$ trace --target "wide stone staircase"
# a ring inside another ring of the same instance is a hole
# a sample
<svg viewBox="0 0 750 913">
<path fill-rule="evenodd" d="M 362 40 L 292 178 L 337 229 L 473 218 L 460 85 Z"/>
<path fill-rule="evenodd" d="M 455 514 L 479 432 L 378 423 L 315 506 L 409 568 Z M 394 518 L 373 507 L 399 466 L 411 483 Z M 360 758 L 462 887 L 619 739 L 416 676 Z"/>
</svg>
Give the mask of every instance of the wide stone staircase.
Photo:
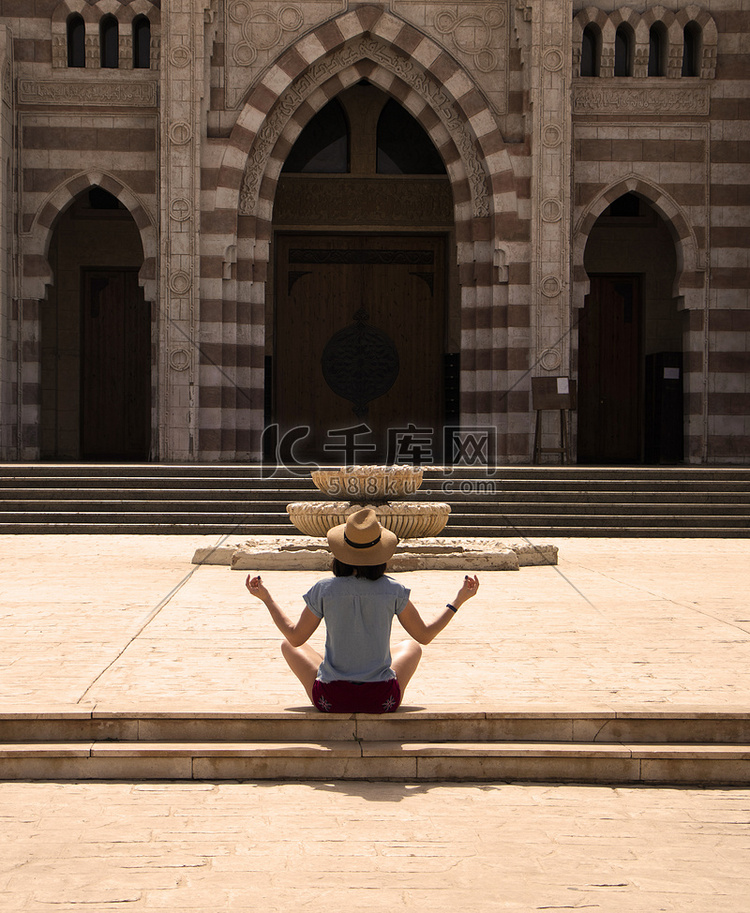
<svg viewBox="0 0 750 913">
<path fill-rule="evenodd" d="M 750 468 L 666 467 L 501 466 L 494 469 L 427 467 L 416 500 L 449 502 L 453 511 L 443 536 L 563 536 L 750 537 Z M 4 464 L 0 464 L 0 533 L 137 533 L 271 535 L 291 535 L 297 532 L 286 515 L 287 502 L 324 499 L 307 474 L 299 476 L 284 468 L 241 464 Z"/>
<path fill-rule="evenodd" d="M 322 715 L 315 711 L 242 712 L 124 711 L 78 707 L 55 711 L 24 710 L 0 712 L 0 780 L 285 780 L 538 781 L 656 785 L 747 785 L 750 781 L 750 712 L 639 709 L 558 711 L 526 709 L 516 711 L 404 710 L 389 715 Z"/>
</svg>

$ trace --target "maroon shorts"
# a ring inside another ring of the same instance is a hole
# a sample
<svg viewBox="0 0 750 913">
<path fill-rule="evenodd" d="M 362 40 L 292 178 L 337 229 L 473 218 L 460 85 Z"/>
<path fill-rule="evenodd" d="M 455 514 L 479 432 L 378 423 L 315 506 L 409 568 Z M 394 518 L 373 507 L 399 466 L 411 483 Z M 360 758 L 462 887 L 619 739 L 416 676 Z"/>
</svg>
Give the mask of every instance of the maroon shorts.
<svg viewBox="0 0 750 913">
<path fill-rule="evenodd" d="M 343 680 L 328 682 L 315 681 L 313 687 L 313 702 L 318 710 L 323 712 L 346 713 L 360 712 L 365 713 L 384 713 L 396 711 L 401 701 L 401 690 L 397 678 L 372 682 L 355 682 Z"/>
</svg>

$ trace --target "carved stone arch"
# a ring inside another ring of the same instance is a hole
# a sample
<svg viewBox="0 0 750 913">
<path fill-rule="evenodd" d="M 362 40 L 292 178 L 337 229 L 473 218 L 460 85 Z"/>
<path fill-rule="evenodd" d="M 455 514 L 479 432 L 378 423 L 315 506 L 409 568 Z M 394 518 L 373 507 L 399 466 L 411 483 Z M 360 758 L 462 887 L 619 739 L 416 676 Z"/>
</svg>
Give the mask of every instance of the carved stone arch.
<svg viewBox="0 0 750 913">
<path fill-rule="evenodd" d="M 122 16 L 126 6 L 119 0 L 98 0 L 94 7 L 98 10 L 101 17 L 105 15 L 113 15 L 120 21 L 122 21 Z"/>
<path fill-rule="evenodd" d="M 68 18 L 72 13 L 79 13 L 87 24 L 99 21 L 99 15 L 95 7 L 85 0 L 61 0 L 54 10 L 51 19 L 54 28 L 59 25 L 65 26 Z"/>
<path fill-rule="evenodd" d="M 578 12 L 573 20 L 573 30 L 572 35 L 573 41 L 580 40 L 587 25 L 594 24 L 602 29 L 608 17 L 606 13 L 600 9 L 595 7 L 587 7 Z"/>
<path fill-rule="evenodd" d="M 593 7 L 586 7 L 574 17 L 572 28 L 572 53 L 573 75 L 578 78 L 580 75 L 583 39 L 584 33 L 587 27 L 593 26 L 597 32 L 597 42 L 600 58 L 603 41 L 603 28 L 607 21 L 607 15 L 600 9 Z M 596 62 L 601 66 L 601 59 Z"/>
<path fill-rule="evenodd" d="M 705 257 L 700 250 L 695 232 L 683 210 L 665 190 L 640 176 L 633 174 L 616 181 L 598 195 L 581 214 L 573 234 L 573 274 L 576 278 L 574 283 L 573 302 L 574 307 L 583 307 L 585 297 L 589 290 L 589 283 L 584 264 L 584 255 L 589 236 L 598 218 L 610 204 L 624 194 L 631 192 L 645 198 L 665 222 L 675 243 L 676 271 L 673 289 L 674 298 L 682 298 L 684 307 L 688 309 L 703 307 L 704 301 L 703 288 L 705 281 Z"/>
<path fill-rule="evenodd" d="M 391 13 L 378 7 L 364 6 L 343 14 L 303 37 L 267 70 L 260 84 L 251 91 L 234 129 L 219 177 L 217 196 L 217 208 L 236 208 L 247 159 L 251 160 L 250 167 L 257 168 L 260 161 L 267 158 L 283 127 L 272 123 L 272 118 L 286 122 L 309 94 L 321 84 L 361 59 L 372 59 L 374 64 L 399 77 L 413 91 L 421 95 L 447 129 L 464 159 L 474 156 L 485 173 L 485 187 L 493 188 L 493 175 L 513 172 L 510 158 L 486 100 L 466 72 L 434 41 Z M 472 187 L 475 215 L 489 216 L 490 212 L 481 200 L 478 181 L 475 176 Z M 430 65 L 439 59 L 443 68 L 450 67 L 450 93 L 445 87 L 445 81 L 431 75 Z M 425 123 L 428 133 L 435 129 L 432 123 Z M 471 162 L 465 170 L 472 175 Z"/>
<path fill-rule="evenodd" d="M 621 9 L 622 19 L 621 24 L 632 30 L 633 50 L 633 67 L 632 71 L 633 77 L 647 78 L 650 47 L 650 34 L 649 25 L 642 14 L 632 9 Z"/>
<path fill-rule="evenodd" d="M 714 22 L 706 9 L 696 4 L 691 4 L 677 11 L 676 17 L 682 28 L 690 22 L 694 22 L 701 27 L 702 32 L 708 22 Z"/>
<path fill-rule="evenodd" d="M 150 21 L 152 28 L 161 24 L 161 14 L 160 9 L 149 0 L 133 0 L 129 7 L 132 13 L 132 19 L 139 15 L 145 15 Z"/>
<path fill-rule="evenodd" d="M 486 185 L 486 175 L 478 157 L 474 154 L 470 159 L 468 171 L 463 157 L 450 132 L 440 120 L 425 117 L 431 108 L 421 95 L 410 90 L 400 77 L 381 67 L 374 67 L 363 59 L 338 73 L 312 93 L 286 122 L 263 165 L 263 174 L 255 174 L 246 169 L 241 195 L 241 212 L 255 215 L 262 221 L 271 222 L 276 183 L 288 152 L 307 121 L 337 94 L 361 80 L 365 74 L 370 82 L 401 103 L 422 125 L 443 158 L 456 198 L 456 217 L 466 221 L 466 207 L 473 200 L 473 216 L 481 218 L 489 216 L 491 207 Z"/>
<path fill-rule="evenodd" d="M 641 20 L 641 15 L 631 8 L 623 7 L 613 12 L 609 17 L 614 29 L 614 43 L 612 48 L 613 76 L 615 71 L 617 34 L 621 33 L 625 36 L 628 46 L 627 76 L 646 75 L 639 72 L 639 61 L 638 34 L 638 26 Z"/>
<path fill-rule="evenodd" d="M 662 6 L 654 6 L 646 10 L 643 14 L 642 18 L 644 22 L 649 28 L 656 23 L 662 23 L 668 30 L 675 18 L 674 12 Z"/>
<path fill-rule="evenodd" d="M 616 28 L 620 25 L 625 24 L 630 26 L 635 34 L 637 28 L 641 18 L 641 14 L 632 8 L 626 7 L 622 7 L 611 13 L 610 18 Z"/>
<path fill-rule="evenodd" d="M 693 21 L 700 29 L 701 50 L 700 71 L 700 78 L 711 79 L 715 77 L 716 61 L 718 38 L 718 31 L 714 20 L 707 10 L 697 5 L 689 5 L 675 14 L 675 22 L 677 34 L 676 38 L 680 43 L 680 58 L 681 56 L 681 45 L 684 28 Z"/>
<path fill-rule="evenodd" d="M 136 14 L 132 4 L 125 5 L 121 3 L 118 10 L 114 14 L 122 26 L 130 26 Z"/>
<path fill-rule="evenodd" d="M 39 209 L 33 221 L 29 237 L 25 240 L 23 257 L 24 263 L 24 298 L 43 300 L 46 296 L 46 287 L 52 283 L 53 277 L 48 258 L 49 248 L 56 223 L 61 216 L 81 193 L 94 186 L 99 186 L 119 199 L 135 221 L 142 243 L 144 258 L 139 274 L 139 283 L 143 286 L 145 299 L 154 302 L 157 298 L 156 266 L 158 261 L 158 244 L 155 221 L 136 194 L 107 172 L 88 171 L 78 175 L 53 191 Z"/>
<path fill-rule="evenodd" d="M 59 23 L 65 24 L 69 16 L 73 13 L 83 14 L 83 9 L 89 5 L 84 0 L 61 0 L 52 12 L 51 20 L 54 26 Z"/>
</svg>

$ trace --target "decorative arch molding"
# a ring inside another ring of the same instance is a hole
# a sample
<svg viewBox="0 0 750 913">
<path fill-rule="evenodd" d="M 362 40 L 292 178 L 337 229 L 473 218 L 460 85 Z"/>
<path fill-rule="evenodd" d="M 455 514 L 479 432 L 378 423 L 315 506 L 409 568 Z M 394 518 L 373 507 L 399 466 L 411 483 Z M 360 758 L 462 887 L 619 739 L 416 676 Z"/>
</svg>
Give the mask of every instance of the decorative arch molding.
<svg viewBox="0 0 750 913">
<path fill-rule="evenodd" d="M 363 74 L 357 64 L 366 61 L 376 65 L 366 73 L 370 81 L 401 101 L 417 120 L 421 121 L 432 141 L 442 152 L 452 183 L 465 182 L 469 189 L 472 217 L 487 218 L 491 213 L 488 176 L 471 135 L 448 96 L 435 81 L 425 74 L 416 75 L 414 65 L 395 54 L 381 40 L 362 38 L 333 55 L 332 59 L 322 61 L 318 73 L 308 74 L 312 80 L 321 79 L 310 93 L 308 78 L 299 81 L 304 85 L 292 85 L 280 99 L 261 130 L 248 158 L 240 193 L 240 213 L 270 218 L 266 200 L 259 193 L 264 176 L 272 178 L 280 172 L 284 156 L 305 124 L 295 116 L 304 103 L 306 120 L 313 115 L 337 93 L 360 80 Z M 425 116 L 430 109 L 438 115 L 439 121 Z M 420 102 L 416 101 L 413 89 L 417 89 Z"/>
<path fill-rule="evenodd" d="M 371 78 L 401 101 L 422 124 L 438 147 L 445 145 L 446 131 L 459 153 L 459 159 L 449 164 L 449 173 L 454 184 L 459 174 L 470 183 L 472 218 L 488 218 L 493 211 L 492 188 L 504 183 L 501 211 L 517 210 L 516 194 L 507 194 L 507 175 L 512 173 L 511 161 L 487 101 L 466 72 L 439 44 L 390 12 L 378 7 L 364 6 L 340 15 L 304 36 L 267 70 L 259 85 L 250 92 L 233 132 L 218 180 L 217 209 L 259 214 L 252 198 L 260 189 L 263 175 L 275 167 L 270 162 L 274 148 L 291 118 L 297 114 L 298 130 L 305 124 L 297 113 L 306 103 L 304 122 L 329 98 L 329 94 L 317 95 L 323 85 L 351 72 L 357 64 L 367 60 L 376 67 Z M 436 79 L 430 72 L 431 65 L 439 64 L 441 79 Z M 422 110 L 415 110 L 413 99 L 415 93 L 422 98 Z M 497 175 L 503 175 L 504 181 L 495 180 Z"/>
<path fill-rule="evenodd" d="M 144 298 L 149 301 L 157 300 L 156 266 L 158 261 L 158 244 L 155 221 L 135 193 L 110 174 L 102 171 L 88 171 L 78 175 L 59 187 L 48 197 L 35 216 L 29 236 L 24 239 L 23 262 L 24 299 L 40 299 L 46 298 L 46 288 L 53 283 L 53 275 L 48 258 L 49 246 L 57 220 L 81 193 L 94 186 L 99 186 L 117 198 L 129 212 L 136 224 L 140 235 L 144 256 L 144 261 L 139 272 L 139 282 L 144 289 Z"/>
<path fill-rule="evenodd" d="M 647 200 L 650 204 L 665 221 L 675 243 L 677 266 L 672 295 L 681 301 L 681 308 L 690 310 L 703 308 L 705 304 L 705 277 L 706 263 L 705 252 L 699 246 L 695 232 L 681 207 L 659 186 L 637 175 L 630 175 L 612 184 L 598 195 L 583 212 L 574 230 L 573 241 L 573 272 L 574 278 L 572 303 L 574 307 L 582 308 L 589 289 L 589 281 L 584 264 L 585 249 L 590 234 L 598 218 L 610 204 L 625 193 L 635 193 Z"/>
</svg>

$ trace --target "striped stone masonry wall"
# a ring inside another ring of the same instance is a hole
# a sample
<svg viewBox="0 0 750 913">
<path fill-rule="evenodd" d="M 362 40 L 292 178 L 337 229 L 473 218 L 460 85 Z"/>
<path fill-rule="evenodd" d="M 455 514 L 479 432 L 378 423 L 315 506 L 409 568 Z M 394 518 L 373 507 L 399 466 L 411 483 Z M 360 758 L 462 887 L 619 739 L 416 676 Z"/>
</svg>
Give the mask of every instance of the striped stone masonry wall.
<svg viewBox="0 0 750 913">
<path fill-rule="evenodd" d="M 708 421 L 707 459 L 747 463 L 750 452 L 750 53 L 750 9 L 725 9 L 726 4 L 716 4 L 714 15 L 720 36 L 717 63 L 717 84 L 711 100 L 711 152 L 709 193 L 711 201 L 710 250 L 711 289 L 707 331 Z"/>
<path fill-rule="evenodd" d="M 158 66 L 160 15 L 159 6 L 145 0 L 122 3 L 111 0 L 67 0 L 51 3 L 22 4 L 2 0 L 0 12 L 12 35 L 15 98 L 16 150 L 19 172 L 17 196 L 19 234 L 17 252 L 20 263 L 17 315 L 22 363 L 19 372 L 20 393 L 15 404 L 20 413 L 18 440 L 4 450 L 11 458 L 36 459 L 39 455 L 41 375 L 40 303 L 53 279 L 46 253 L 56 221 L 78 195 L 96 184 L 116 196 L 134 218 L 142 239 L 145 259 L 139 277 L 148 301 L 157 301 L 158 225 L 158 86 L 152 70 L 132 70 L 132 49 L 125 38 L 136 14 L 148 15 L 152 32 L 152 67 Z M 54 49 L 65 36 L 66 20 L 71 13 L 81 13 L 86 23 L 87 49 L 86 68 L 59 70 L 60 56 Z M 120 25 L 120 56 L 123 68 L 102 70 L 99 63 L 99 21 L 108 13 L 116 16 Z M 158 375 L 154 364 L 154 383 Z"/>
<path fill-rule="evenodd" d="M 339 0 L 247 0 L 0 0 L 0 241 L 0 409 L 0 455 L 6 459 L 38 459 L 41 392 L 40 304 L 54 278 L 46 255 L 57 222 L 76 197 L 95 184 L 115 195 L 135 219 L 145 254 L 139 278 L 155 315 L 152 363 L 154 460 L 258 460 L 264 420 L 264 364 L 276 190 L 284 161 L 303 128 L 331 98 L 365 78 L 397 99 L 426 130 L 446 165 L 453 196 L 461 324 L 461 421 L 496 427 L 500 461 L 528 462 L 532 448 L 531 374 L 577 374 L 577 320 L 590 284 L 583 264 L 587 241 L 597 220 L 613 200 L 630 191 L 644 198 L 668 227 L 676 249 L 675 306 L 682 314 L 686 458 L 693 462 L 750 462 L 750 11 L 745 0 L 627 6 L 614 0 L 494 0 L 447 4 L 440 0 L 394 0 L 357 4 Z M 100 67 L 99 24 L 106 14 L 119 22 L 119 68 Z M 151 24 L 150 69 L 132 68 L 132 23 L 143 14 Z M 85 67 L 67 67 L 67 20 L 78 13 L 85 21 Z M 588 25 L 599 35 L 600 76 L 581 77 L 582 39 Z M 693 22 L 700 34 L 697 76 L 682 77 L 683 33 Z M 655 25 L 665 38 L 665 75 L 648 77 L 649 31 Z M 617 28 L 625 29 L 632 40 L 631 76 L 613 76 Z"/>
<path fill-rule="evenodd" d="M 19 370 L 17 300 L 12 257 L 13 243 L 13 167 L 15 160 L 13 145 L 13 112 L 12 81 L 3 79 L 0 85 L 0 454 L 16 452 L 18 444 L 18 374 Z M 13 74 L 13 53 L 12 34 L 0 23 L 0 73 Z"/>
<path fill-rule="evenodd" d="M 686 459 L 695 462 L 747 462 L 750 445 L 750 364 L 746 316 L 750 307 L 748 259 L 750 186 L 748 112 L 750 66 L 746 51 L 750 12 L 726 9 L 726 3 L 707 3 L 671 10 L 659 6 L 639 14 L 610 3 L 578 10 L 573 22 L 573 74 L 580 72 L 580 45 L 584 27 L 593 22 L 601 32 L 601 75 L 573 80 L 574 158 L 573 263 L 573 308 L 582 308 L 589 282 L 582 262 L 587 238 L 598 216 L 621 194 L 632 191 L 646 199 L 668 225 L 677 251 L 677 273 L 673 290 L 678 307 L 687 311 L 683 335 Z M 649 29 L 658 20 L 665 25 L 669 42 L 669 69 L 664 77 L 647 77 Z M 632 29 L 635 42 L 635 64 L 632 77 L 613 77 L 615 31 L 624 22 Z M 681 77 L 684 27 L 693 22 L 701 29 L 700 76 Z M 572 334 L 573 359 L 576 363 L 577 337 Z"/>
</svg>

